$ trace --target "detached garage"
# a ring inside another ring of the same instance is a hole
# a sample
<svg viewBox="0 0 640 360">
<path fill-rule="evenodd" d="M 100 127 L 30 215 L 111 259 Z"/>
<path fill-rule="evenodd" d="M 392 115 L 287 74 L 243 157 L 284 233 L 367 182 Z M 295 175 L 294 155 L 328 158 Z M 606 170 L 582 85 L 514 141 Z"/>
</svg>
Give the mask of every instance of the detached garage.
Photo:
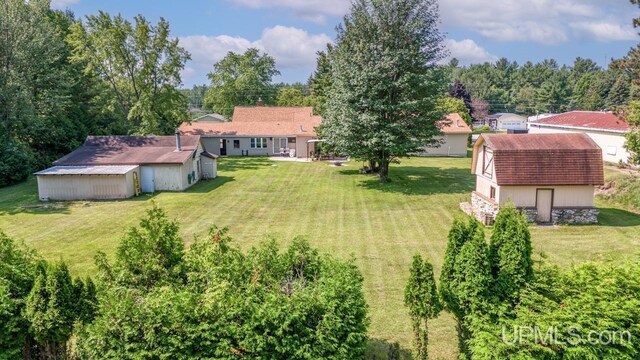
<svg viewBox="0 0 640 360">
<path fill-rule="evenodd" d="M 169 191 L 183 191 L 203 178 L 216 178 L 218 156 L 205 152 L 198 136 L 182 136 L 177 134 L 174 136 L 89 136 L 83 146 L 55 162 L 53 167 L 34 174 L 38 177 L 39 196 L 40 200 L 63 200 L 118 199 L 127 198 L 142 192 Z"/>
<path fill-rule="evenodd" d="M 128 166 L 56 166 L 36 173 L 40 200 L 54 199 L 58 200 L 95 199 L 99 200 L 106 199 L 122 199 L 134 196 L 137 190 L 135 184 L 139 176 L 139 166 L 130 165 Z"/>
</svg>

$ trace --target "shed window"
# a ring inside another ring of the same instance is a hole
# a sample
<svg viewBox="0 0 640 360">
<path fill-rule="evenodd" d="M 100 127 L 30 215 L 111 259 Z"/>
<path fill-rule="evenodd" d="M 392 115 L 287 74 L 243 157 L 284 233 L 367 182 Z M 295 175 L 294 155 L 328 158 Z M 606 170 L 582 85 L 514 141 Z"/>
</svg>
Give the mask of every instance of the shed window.
<svg viewBox="0 0 640 360">
<path fill-rule="evenodd" d="M 483 153 L 482 174 L 488 177 L 488 178 L 492 178 L 493 166 L 493 153 L 485 146 L 483 149 Z"/>
<path fill-rule="evenodd" d="M 251 138 L 250 143 L 251 148 L 254 149 L 266 149 L 267 147 L 267 138 Z"/>
</svg>

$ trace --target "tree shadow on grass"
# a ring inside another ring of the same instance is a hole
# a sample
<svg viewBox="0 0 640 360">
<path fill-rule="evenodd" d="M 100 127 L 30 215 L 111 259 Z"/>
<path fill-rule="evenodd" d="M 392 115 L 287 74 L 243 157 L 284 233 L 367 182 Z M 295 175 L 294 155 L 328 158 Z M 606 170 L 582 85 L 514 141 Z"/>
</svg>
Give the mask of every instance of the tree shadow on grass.
<svg viewBox="0 0 640 360">
<path fill-rule="evenodd" d="M 218 158 L 217 162 L 218 164 L 218 171 L 226 172 L 230 172 L 244 170 L 253 170 L 273 165 L 273 161 L 272 161 L 267 157 L 259 157 L 232 157 Z"/>
<path fill-rule="evenodd" d="M 599 208 L 600 212 L 598 219 L 598 225 L 604 226 L 621 227 L 625 227 L 640 226 L 640 214 L 639 214 L 621 209 L 613 208 Z"/>
<path fill-rule="evenodd" d="M 367 348 L 363 360 L 409 360 L 413 359 L 411 351 L 407 349 L 400 347 L 398 343 L 392 343 L 386 340 L 378 339 L 368 339 Z"/>
<path fill-rule="evenodd" d="M 358 173 L 358 170 L 343 170 L 339 171 L 340 174 L 350 176 L 361 176 L 363 180 L 359 182 L 359 186 L 369 189 L 374 190 L 391 193 L 399 193 L 407 195 L 424 195 L 441 194 L 470 193 L 474 188 L 475 182 L 475 178 L 468 169 L 457 168 L 420 167 L 404 166 L 406 167 L 393 167 L 390 172 L 390 182 L 385 184 L 381 184 L 377 175 L 373 174 L 362 175 Z"/>
</svg>

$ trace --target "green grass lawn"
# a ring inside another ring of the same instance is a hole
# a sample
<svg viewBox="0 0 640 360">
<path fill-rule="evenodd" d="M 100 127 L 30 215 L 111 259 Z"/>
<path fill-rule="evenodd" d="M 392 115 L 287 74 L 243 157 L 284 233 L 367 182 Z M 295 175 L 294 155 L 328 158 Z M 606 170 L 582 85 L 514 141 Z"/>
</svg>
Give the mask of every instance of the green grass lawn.
<svg viewBox="0 0 640 360">
<path fill-rule="evenodd" d="M 365 290 L 370 309 L 372 348 L 383 348 L 385 342 L 399 341 L 404 351 L 411 348 L 410 324 L 403 303 L 403 289 L 412 257 L 417 251 L 430 258 L 438 274 L 442 263 L 448 230 L 454 218 L 463 215 L 457 206 L 461 201 L 469 201 L 475 178 L 469 173 L 470 159 L 424 158 L 406 160 L 391 169 L 392 184 L 380 185 L 374 176 L 358 174 L 358 162 L 337 168 L 324 163 L 273 162 L 260 158 L 226 158 L 220 160 L 218 179 L 198 183 L 185 193 L 162 193 L 124 201 L 55 203 L 44 204 L 37 202 L 36 180 L 0 190 L 0 228 L 13 238 L 23 240 L 49 259 L 65 259 L 76 275 L 89 275 L 94 272 L 93 257 L 100 250 L 112 255 L 119 239 L 127 228 L 136 224 L 153 199 L 181 223 L 181 231 L 186 242 L 203 235 L 211 224 L 229 227 L 230 233 L 241 247 L 247 248 L 270 236 L 287 243 L 296 236 L 303 236 L 323 251 L 345 258 L 354 255 L 365 278 Z M 640 216 L 599 199 L 601 225 L 595 226 L 531 227 L 535 253 L 545 253 L 550 262 L 565 266 L 589 260 L 620 261 L 637 258 L 640 241 Z M 432 358 L 450 359 L 455 357 L 457 344 L 453 321 L 445 314 L 431 324 L 430 346 Z"/>
</svg>

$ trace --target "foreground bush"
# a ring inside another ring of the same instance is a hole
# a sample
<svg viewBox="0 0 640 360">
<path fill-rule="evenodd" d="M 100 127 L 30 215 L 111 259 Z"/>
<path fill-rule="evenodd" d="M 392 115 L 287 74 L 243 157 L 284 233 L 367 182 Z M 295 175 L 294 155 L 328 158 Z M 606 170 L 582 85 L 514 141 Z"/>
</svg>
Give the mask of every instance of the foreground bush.
<svg viewBox="0 0 640 360">
<path fill-rule="evenodd" d="M 303 240 L 295 239 L 287 250 L 280 251 L 276 242 L 267 241 L 245 253 L 234 247 L 225 230 L 212 227 L 207 238 L 198 240 L 185 252 L 175 223 L 168 220 L 164 211 L 154 206 L 138 229 L 132 229 L 120 244 L 114 264 L 109 264 L 103 256 L 99 256 L 100 276 L 100 290 L 98 316 L 81 334 L 79 344 L 81 356 L 91 358 L 159 358 L 182 359 L 208 358 L 225 359 L 349 359 L 362 357 L 366 346 L 366 332 L 368 323 L 360 273 L 352 261 L 342 261 L 319 253 Z"/>
</svg>

